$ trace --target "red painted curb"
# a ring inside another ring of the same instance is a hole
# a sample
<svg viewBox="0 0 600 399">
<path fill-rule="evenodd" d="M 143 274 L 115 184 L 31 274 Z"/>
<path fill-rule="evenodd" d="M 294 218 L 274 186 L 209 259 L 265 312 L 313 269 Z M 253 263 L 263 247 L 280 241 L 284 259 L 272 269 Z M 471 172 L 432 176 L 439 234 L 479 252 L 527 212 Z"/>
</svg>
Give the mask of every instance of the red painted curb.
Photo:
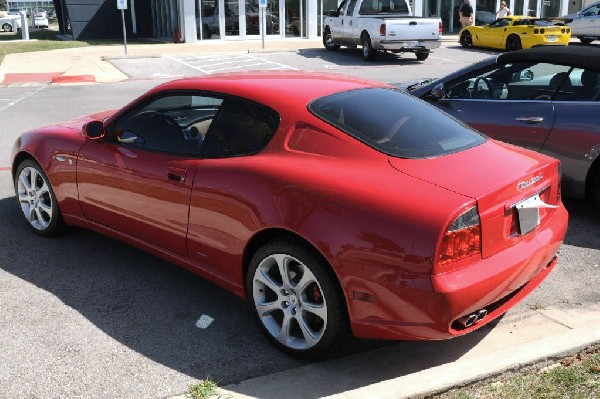
<svg viewBox="0 0 600 399">
<path fill-rule="evenodd" d="M 0 171 L 7 171 L 11 170 L 11 167 L 0 167 Z"/>
<path fill-rule="evenodd" d="M 38 83 L 45 83 L 49 82 L 57 76 L 60 76 L 62 72 L 51 72 L 47 73 L 5 73 L 4 78 L 2 81 L 3 84 L 24 83 L 29 83 L 33 82 Z"/>
<path fill-rule="evenodd" d="M 52 77 L 52 83 L 69 83 L 90 82 L 96 82 L 95 77 L 92 75 L 62 75 L 60 76 L 56 76 Z"/>
</svg>

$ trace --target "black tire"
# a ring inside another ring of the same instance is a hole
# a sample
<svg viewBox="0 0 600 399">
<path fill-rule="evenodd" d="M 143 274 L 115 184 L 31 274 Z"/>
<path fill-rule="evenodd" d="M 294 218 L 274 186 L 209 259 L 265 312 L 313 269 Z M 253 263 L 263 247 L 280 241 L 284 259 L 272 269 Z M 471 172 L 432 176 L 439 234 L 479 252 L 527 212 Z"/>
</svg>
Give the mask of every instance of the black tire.
<svg viewBox="0 0 600 399">
<path fill-rule="evenodd" d="M 331 34 L 331 33 L 328 28 L 323 36 L 323 44 L 326 49 L 330 51 L 334 51 L 339 49 L 340 45 L 334 43 Z"/>
<path fill-rule="evenodd" d="M 26 159 L 18 167 L 15 175 L 14 186 L 17 200 L 21 209 L 23 216 L 32 230 L 37 234 L 41 236 L 50 236 L 55 235 L 61 232 L 65 225 L 58 204 L 57 200 L 49 180 L 40 165 L 31 159 Z"/>
<path fill-rule="evenodd" d="M 342 344 L 349 336 L 348 317 L 344 299 L 336 277 L 328 264 L 318 253 L 300 242 L 278 240 L 267 244 L 258 249 L 250 261 L 246 277 L 246 293 L 259 327 L 270 341 L 280 350 L 293 356 L 308 359 L 316 359 L 329 357 L 344 348 Z M 286 270 L 283 278 L 281 271 Z"/>
<path fill-rule="evenodd" d="M 373 61 L 375 58 L 376 54 L 376 50 L 373 49 L 371 40 L 369 35 L 367 34 L 363 34 L 361 38 L 363 57 L 365 61 Z"/>
<path fill-rule="evenodd" d="M 473 45 L 472 36 L 470 32 L 468 31 L 463 31 L 460 37 L 460 42 L 461 46 L 466 47 L 472 47 Z"/>
<path fill-rule="evenodd" d="M 4 23 L 2 26 L 2 30 L 5 32 L 12 32 L 13 30 L 13 29 L 12 25 L 8 23 Z"/>
<path fill-rule="evenodd" d="M 585 37 L 578 37 L 581 43 L 586 45 L 592 43 L 594 39 Z"/>
<path fill-rule="evenodd" d="M 600 208 L 600 165 L 596 165 L 595 171 L 590 178 L 588 185 L 588 189 L 586 194 L 586 198 L 590 204 L 599 208 Z"/>
<path fill-rule="evenodd" d="M 430 52 L 428 51 L 418 51 L 420 52 L 416 52 L 416 57 L 418 61 L 422 61 L 426 60 L 429 56 Z"/>
<path fill-rule="evenodd" d="M 518 36 L 514 35 L 512 35 L 507 38 L 506 45 L 506 51 L 515 51 L 520 50 L 522 49 L 522 45 L 521 40 Z"/>
</svg>

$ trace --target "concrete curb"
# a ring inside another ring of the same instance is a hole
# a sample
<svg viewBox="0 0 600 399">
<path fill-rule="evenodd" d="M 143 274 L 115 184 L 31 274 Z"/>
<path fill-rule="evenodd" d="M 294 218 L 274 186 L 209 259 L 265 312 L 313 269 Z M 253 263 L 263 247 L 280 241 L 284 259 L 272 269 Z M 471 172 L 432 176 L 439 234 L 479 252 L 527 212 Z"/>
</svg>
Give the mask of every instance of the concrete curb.
<svg viewBox="0 0 600 399">
<path fill-rule="evenodd" d="M 589 347 L 600 344 L 600 328 L 582 328 L 551 336 L 478 356 L 458 359 L 448 363 L 415 372 L 402 376 L 329 395 L 319 393 L 331 391 L 330 387 L 319 390 L 319 384 L 324 380 L 323 376 L 324 370 L 335 371 L 328 383 L 335 385 L 338 374 L 349 374 L 341 363 L 352 363 L 356 372 L 356 363 L 364 365 L 364 373 L 370 375 L 373 371 L 363 355 L 332 361 L 327 364 L 319 363 L 271 375 L 256 378 L 219 388 L 220 397 L 235 399 L 249 399 L 253 398 L 270 399 L 280 398 L 283 392 L 288 392 L 290 397 L 294 397 L 298 392 L 297 385 L 312 381 L 314 385 L 306 397 L 315 398 L 325 397 L 335 399 L 395 399 L 420 397 L 439 393 L 485 379 L 494 377 L 509 371 L 515 371 L 527 366 L 572 355 Z M 377 351 L 382 358 L 386 356 L 385 349 Z M 353 373 L 354 378 L 361 379 L 357 373 Z M 176 399 L 183 399 L 185 395 L 176 397 Z"/>
</svg>

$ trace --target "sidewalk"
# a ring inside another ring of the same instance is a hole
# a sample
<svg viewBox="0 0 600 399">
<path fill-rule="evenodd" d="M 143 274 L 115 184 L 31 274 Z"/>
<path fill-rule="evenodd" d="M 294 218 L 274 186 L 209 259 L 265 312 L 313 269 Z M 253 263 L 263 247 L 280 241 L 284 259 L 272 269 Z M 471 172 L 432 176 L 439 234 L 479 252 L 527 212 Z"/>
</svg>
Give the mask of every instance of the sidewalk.
<svg viewBox="0 0 600 399">
<path fill-rule="evenodd" d="M 328 362 L 319 363 L 222 387 L 219 391 L 221 397 L 233 399 L 246 399 L 250 398 L 273 399 L 284 397 L 296 398 L 371 399 L 387 399 L 416 398 L 443 392 L 453 387 L 458 387 L 541 362 L 553 363 L 559 359 L 600 343 L 600 305 L 595 309 L 581 309 L 568 311 L 557 309 L 548 309 L 528 312 L 524 315 L 511 315 L 511 311 L 494 327 L 485 327 L 468 335 L 448 341 L 426 342 L 402 342 L 390 348 L 385 348 Z M 185 399 L 184 395 L 172 399 Z"/>
<path fill-rule="evenodd" d="M 38 52 L 24 53 L 15 53 L 7 55 L 0 66 L 0 84 L 7 84 L 31 82 L 40 83 L 104 83 L 124 81 L 128 77 L 107 61 L 113 58 L 143 58 L 167 56 L 183 56 L 242 53 L 275 52 L 286 52 L 312 48 L 323 49 L 322 39 L 293 39 L 271 39 L 265 40 L 264 50 L 261 40 L 223 40 L 203 41 L 192 44 L 181 43 L 129 44 L 125 56 L 124 45 L 94 46 Z M 458 36 L 443 36 L 443 42 L 458 42 Z"/>
</svg>

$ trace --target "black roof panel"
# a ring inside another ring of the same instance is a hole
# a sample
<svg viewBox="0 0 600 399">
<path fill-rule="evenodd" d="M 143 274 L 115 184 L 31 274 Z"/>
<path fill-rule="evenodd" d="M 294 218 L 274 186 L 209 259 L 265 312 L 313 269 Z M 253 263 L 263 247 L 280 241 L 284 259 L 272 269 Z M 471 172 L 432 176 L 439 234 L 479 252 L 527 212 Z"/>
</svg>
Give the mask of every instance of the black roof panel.
<svg viewBox="0 0 600 399">
<path fill-rule="evenodd" d="M 600 71 L 600 48 L 590 46 L 578 45 L 568 46 L 543 46 L 535 47 L 530 49 L 504 53 L 498 56 L 497 62 L 500 64 L 519 62 L 545 62 L 570 66 Z"/>
</svg>

